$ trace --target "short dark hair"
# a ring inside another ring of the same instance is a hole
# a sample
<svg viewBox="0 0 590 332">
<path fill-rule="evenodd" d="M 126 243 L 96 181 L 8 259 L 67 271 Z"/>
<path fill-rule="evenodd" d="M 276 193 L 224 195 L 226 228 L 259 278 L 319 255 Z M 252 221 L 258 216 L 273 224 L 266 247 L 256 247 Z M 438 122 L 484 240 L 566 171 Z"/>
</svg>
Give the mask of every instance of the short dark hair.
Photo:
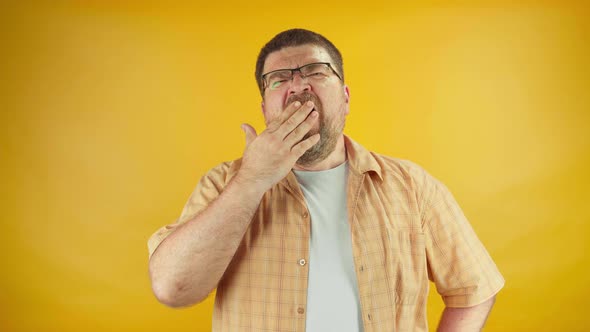
<svg viewBox="0 0 590 332">
<path fill-rule="evenodd" d="M 337 71 L 344 82 L 344 76 L 342 55 L 332 42 L 320 34 L 304 29 L 291 29 L 282 32 L 273 37 L 261 50 L 257 59 L 255 72 L 255 76 L 261 95 L 264 96 L 263 89 L 262 73 L 265 62 L 269 54 L 287 47 L 291 47 L 309 44 L 323 47 L 329 54 Z"/>
</svg>

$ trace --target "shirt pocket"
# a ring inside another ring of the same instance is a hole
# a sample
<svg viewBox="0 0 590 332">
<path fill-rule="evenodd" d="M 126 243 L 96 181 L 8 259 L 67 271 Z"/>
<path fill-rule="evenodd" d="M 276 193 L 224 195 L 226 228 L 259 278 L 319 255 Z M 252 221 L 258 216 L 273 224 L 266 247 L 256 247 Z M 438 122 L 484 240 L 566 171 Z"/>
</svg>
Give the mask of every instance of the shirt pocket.
<svg viewBox="0 0 590 332">
<path fill-rule="evenodd" d="M 412 305 L 424 300 L 427 296 L 428 284 L 427 265 L 425 247 L 425 235 L 418 231 L 398 230 L 389 228 L 388 231 L 389 246 L 388 251 L 390 255 L 388 262 L 390 266 L 388 267 L 391 280 L 394 284 L 391 288 L 395 290 L 395 304 L 408 304 Z"/>
</svg>

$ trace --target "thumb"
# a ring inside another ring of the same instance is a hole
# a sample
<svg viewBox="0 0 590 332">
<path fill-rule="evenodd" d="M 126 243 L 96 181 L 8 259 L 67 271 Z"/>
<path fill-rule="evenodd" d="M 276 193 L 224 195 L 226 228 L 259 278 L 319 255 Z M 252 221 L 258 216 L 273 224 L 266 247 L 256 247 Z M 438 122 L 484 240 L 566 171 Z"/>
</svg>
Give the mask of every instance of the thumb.
<svg viewBox="0 0 590 332">
<path fill-rule="evenodd" d="M 250 125 L 248 124 L 242 124 L 241 127 L 245 134 L 246 143 L 247 147 L 257 136 L 256 130 Z"/>
</svg>

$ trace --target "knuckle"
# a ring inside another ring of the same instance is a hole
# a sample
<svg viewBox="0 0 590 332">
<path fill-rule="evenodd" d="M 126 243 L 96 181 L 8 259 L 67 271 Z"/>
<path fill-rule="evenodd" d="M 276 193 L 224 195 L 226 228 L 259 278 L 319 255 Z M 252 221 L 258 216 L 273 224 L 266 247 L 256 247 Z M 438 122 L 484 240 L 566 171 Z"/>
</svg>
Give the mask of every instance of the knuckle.
<svg viewBox="0 0 590 332">
<path fill-rule="evenodd" d="M 278 144 L 281 141 L 279 137 L 276 133 L 277 132 L 274 132 L 269 135 L 269 144 L 274 145 Z"/>
<path fill-rule="evenodd" d="M 282 155 L 284 155 L 288 153 L 290 153 L 288 152 L 292 150 L 286 145 L 285 144 L 281 145 L 278 149 L 278 152 Z"/>
<path fill-rule="evenodd" d="M 302 134 L 302 131 L 304 128 L 303 129 L 301 125 L 297 127 L 292 131 L 292 135 L 295 137 L 297 137 Z"/>
<path fill-rule="evenodd" d="M 295 118 L 294 117 L 290 117 L 284 122 L 289 126 L 295 126 L 297 123 Z"/>
</svg>

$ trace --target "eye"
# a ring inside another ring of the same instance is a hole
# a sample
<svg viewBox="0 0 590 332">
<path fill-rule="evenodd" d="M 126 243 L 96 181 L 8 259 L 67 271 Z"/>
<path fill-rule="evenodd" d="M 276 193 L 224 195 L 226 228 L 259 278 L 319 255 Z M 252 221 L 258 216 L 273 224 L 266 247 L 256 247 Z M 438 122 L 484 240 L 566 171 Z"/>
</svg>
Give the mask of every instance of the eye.
<svg viewBox="0 0 590 332">
<path fill-rule="evenodd" d="M 272 89 L 276 89 L 280 87 L 283 83 L 287 81 L 288 80 L 283 79 L 282 80 L 278 80 L 271 82 L 270 87 Z"/>
<path fill-rule="evenodd" d="M 314 71 L 316 72 L 312 72 L 304 76 L 314 80 L 319 80 L 324 78 L 328 76 L 324 73 L 320 71 Z"/>
</svg>

